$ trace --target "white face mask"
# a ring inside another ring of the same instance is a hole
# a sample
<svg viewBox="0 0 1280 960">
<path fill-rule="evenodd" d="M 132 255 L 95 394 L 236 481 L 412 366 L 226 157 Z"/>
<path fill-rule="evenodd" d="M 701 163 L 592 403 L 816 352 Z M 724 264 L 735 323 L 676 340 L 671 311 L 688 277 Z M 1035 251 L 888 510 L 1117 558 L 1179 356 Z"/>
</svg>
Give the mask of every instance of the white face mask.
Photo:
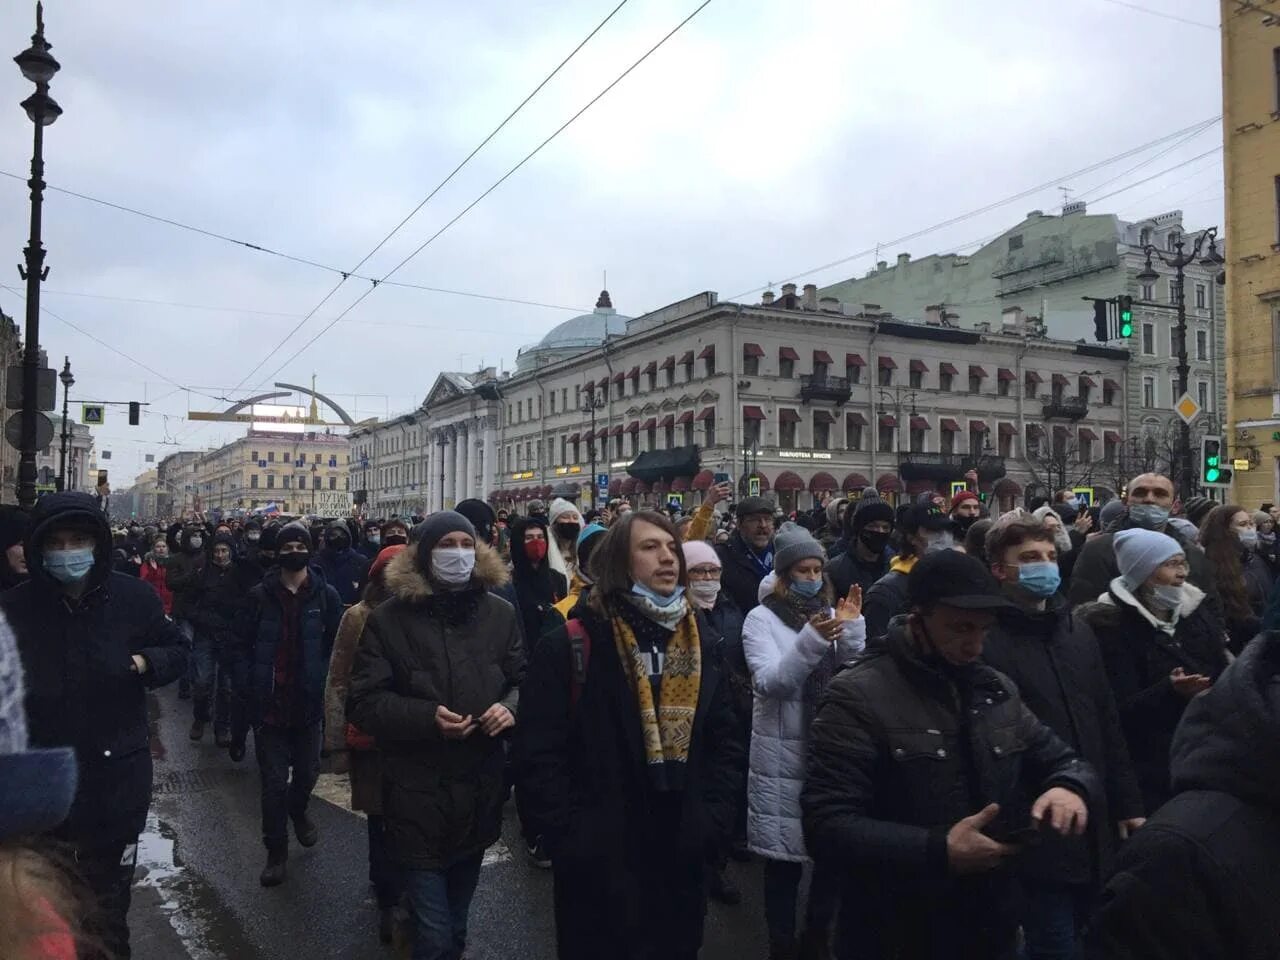
<svg viewBox="0 0 1280 960">
<path fill-rule="evenodd" d="M 689 585 L 689 593 L 697 605 L 706 608 L 713 607 L 721 590 L 721 582 L 717 580 L 703 580 L 701 581 L 691 581 Z"/>
<path fill-rule="evenodd" d="M 1176 610 L 1181 604 L 1184 598 L 1184 590 L 1183 585 L 1171 585 L 1162 584 L 1151 587 L 1151 604 L 1154 609 L 1166 611 Z"/>
<path fill-rule="evenodd" d="M 470 581 L 475 566 L 476 556 L 474 548 L 452 547 L 436 547 L 431 554 L 432 575 L 443 584 L 450 585 L 463 585 Z"/>
</svg>

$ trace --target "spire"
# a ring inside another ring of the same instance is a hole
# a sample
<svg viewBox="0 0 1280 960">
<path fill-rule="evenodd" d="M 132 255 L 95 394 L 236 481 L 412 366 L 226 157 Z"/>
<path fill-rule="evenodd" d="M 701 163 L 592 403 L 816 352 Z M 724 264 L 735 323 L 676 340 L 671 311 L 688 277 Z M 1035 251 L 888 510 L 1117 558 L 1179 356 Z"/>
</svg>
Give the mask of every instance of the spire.
<svg viewBox="0 0 1280 960">
<path fill-rule="evenodd" d="M 314 395 L 316 383 L 316 375 L 313 373 L 311 380 L 312 397 L 309 412 L 308 422 L 312 424 L 317 424 L 321 422 L 319 417 L 318 402 Z"/>
<path fill-rule="evenodd" d="M 613 307 L 609 293 L 607 289 L 601 291 L 600 295 L 596 304 L 596 309 L 612 309 Z"/>
</svg>

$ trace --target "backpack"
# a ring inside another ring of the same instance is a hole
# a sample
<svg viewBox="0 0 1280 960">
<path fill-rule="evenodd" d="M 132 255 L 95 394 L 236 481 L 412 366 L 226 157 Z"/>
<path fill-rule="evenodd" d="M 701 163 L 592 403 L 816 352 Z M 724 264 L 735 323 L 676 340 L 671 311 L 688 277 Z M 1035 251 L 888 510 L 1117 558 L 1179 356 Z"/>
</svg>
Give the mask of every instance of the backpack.
<svg viewBox="0 0 1280 960">
<path fill-rule="evenodd" d="M 571 709 L 576 708 L 586 681 L 591 652 L 591 637 L 584 624 L 577 619 L 568 619 L 565 624 L 570 643 L 571 666 L 570 687 L 570 701 Z"/>
</svg>

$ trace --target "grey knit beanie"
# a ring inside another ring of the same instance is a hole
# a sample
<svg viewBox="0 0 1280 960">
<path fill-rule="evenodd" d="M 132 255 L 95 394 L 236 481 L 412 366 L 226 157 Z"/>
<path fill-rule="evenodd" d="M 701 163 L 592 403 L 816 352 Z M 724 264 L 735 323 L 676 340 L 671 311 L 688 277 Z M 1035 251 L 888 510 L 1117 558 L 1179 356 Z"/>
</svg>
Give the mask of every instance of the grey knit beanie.
<svg viewBox="0 0 1280 960">
<path fill-rule="evenodd" d="M 1132 590 L 1140 586 L 1165 562 L 1176 556 L 1184 554 L 1184 547 L 1177 541 L 1166 534 L 1155 531 L 1133 528 L 1118 532 L 1114 535 L 1113 542 L 1117 564 L 1125 585 Z"/>
<path fill-rule="evenodd" d="M 824 549 L 808 530 L 792 522 L 784 522 L 774 537 L 774 570 L 785 571 L 801 560 L 815 558 L 824 562 L 826 558 Z"/>
</svg>

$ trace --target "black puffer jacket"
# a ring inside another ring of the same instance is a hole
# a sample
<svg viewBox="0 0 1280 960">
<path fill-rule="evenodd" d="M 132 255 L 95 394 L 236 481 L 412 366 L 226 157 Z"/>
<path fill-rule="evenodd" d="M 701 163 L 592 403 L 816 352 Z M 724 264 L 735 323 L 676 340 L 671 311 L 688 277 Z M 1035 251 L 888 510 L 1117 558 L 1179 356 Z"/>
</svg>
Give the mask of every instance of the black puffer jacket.
<svg viewBox="0 0 1280 960">
<path fill-rule="evenodd" d="M 889 570 L 867 590 L 864 596 L 863 613 L 867 627 L 867 641 L 869 649 L 878 646 L 887 633 L 891 619 L 906 612 L 908 604 L 907 584 L 908 576 L 917 558 L 899 555 L 890 560 Z"/>
<path fill-rule="evenodd" d="M 526 663 L 513 607 L 487 589 L 506 580 L 506 569 L 496 553 L 482 544 L 476 544 L 477 564 L 466 596 L 444 594 L 418 567 L 419 550 L 403 550 L 386 568 L 386 583 L 391 596 L 369 614 L 353 665 L 347 703 L 347 719 L 376 740 L 383 756 L 383 810 L 391 855 L 406 868 L 438 870 L 489 847 L 499 838 L 505 797 L 503 738 L 491 738 L 478 730 L 462 740 L 443 739 L 436 724 L 436 709 L 442 705 L 458 715 L 477 718 L 497 702 L 515 713 Z M 446 612 L 456 604 L 466 613 L 460 622 L 453 622 Z"/>
<path fill-rule="evenodd" d="M 1026 876 L 1053 883 L 1098 884 L 1117 846 L 1116 822 L 1145 816 L 1141 793 L 1131 764 L 1114 697 L 1093 632 L 1085 622 L 1070 613 L 1061 597 L 1054 597 L 1044 612 L 1013 609 L 1002 613 L 986 639 L 982 660 L 1014 681 L 1028 708 L 1097 772 L 1102 790 L 1089 801 L 1089 834 L 1083 838 L 1069 838 L 1047 835 L 1020 858 L 1019 869 Z"/>
<path fill-rule="evenodd" d="M 825 567 L 825 575 L 831 583 L 837 597 L 845 597 L 854 584 L 860 585 L 865 597 L 873 585 L 888 572 L 892 551 L 887 547 L 879 558 L 870 562 L 864 561 L 857 556 L 858 545 L 856 541 L 852 547 L 827 563 Z"/>
<path fill-rule="evenodd" d="M 1108 526 L 1106 532 L 1086 541 L 1079 553 L 1070 575 L 1068 600 L 1074 606 L 1094 601 L 1107 590 L 1109 585 L 1120 573 L 1115 555 L 1114 534 L 1126 529 L 1137 528 L 1125 514 Z M 1189 580 L 1216 601 L 1216 590 L 1206 556 L 1201 548 L 1192 542 L 1173 525 L 1167 525 L 1162 532 L 1178 541 L 1183 547 L 1190 566 Z"/>
<path fill-rule="evenodd" d="M 521 619 L 521 632 L 530 656 L 543 635 L 561 625 L 563 620 L 554 606 L 568 595 L 568 584 L 564 575 L 551 568 L 550 559 L 545 557 L 536 567 L 524 550 L 525 532 L 531 528 L 540 529 L 547 538 L 551 536 L 544 518 L 519 518 L 513 523 L 511 556 L 512 568 L 511 584 L 516 598 L 516 608 Z"/>
<path fill-rule="evenodd" d="M 1169 759 L 1170 741 L 1188 702 L 1174 690 L 1169 678 L 1175 668 L 1181 667 L 1189 674 L 1198 673 L 1216 678 L 1226 666 L 1223 622 L 1213 605 L 1205 601 L 1204 595 L 1188 582 L 1186 594 L 1173 635 L 1157 627 L 1149 615 L 1117 577 L 1103 600 L 1077 609 L 1077 615 L 1091 626 L 1097 638 L 1107 674 L 1116 700 L 1132 763 L 1142 791 L 1146 811 L 1150 814 L 1170 798 Z"/>
<path fill-rule="evenodd" d="M 722 567 L 721 581 L 723 590 L 731 599 L 744 616 L 757 606 L 759 585 L 767 574 L 754 559 L 751 549 L 743 539 L 740 531 L 735 531 L 726 543 L 717 545 L 715 549 L 721 561 Z M 772 544 L 768 552 L 772 556 Z"/>
<path fill-rule="evenodd" d="M 1280 873 L 1275 868 L 1280 859 L 1280 633 L 1269 632 L 1252 641 L 1212 688 L 1189 704 L 1174 739 L 1171 757 L 1175 796 L 1123 847 L 1091 923 L 1090 956 L 1094 960 L 1273 960 L 1280 955 Z"/>
<path fill-rule="evenodd" d="M 45 495 L 34 510 L 25 550 L 31 579 L 0 596 L 0 604 L 15 634 L 26 673 L 28 727 L 32 747 L 73 746 L 78 758 L 79 784 L 73 807 L 60 835 L 84 847 L 134 842 L 144 827 L 152 790 L 152 763 L 145 691 L 176 681 L 186 670 L 186 651 L 177 626 L 166 619 L 159 597 L 148 582 L 110 570 L 111 535 L 106 519 L 90 495 L 70 492 Z M 43 568 L 41 544 L 49 530 L 68 522 L 93 530 L 97 543 L 94 567 L 80 602 L 70 601 Z M 131 670 L 133 654 L 144 656 L 149 668 L 141 676 Z"/>
<path fill-rule="evenodd" d="M 166 570 L 167 584 L 173 596 L 172 615 L 175 620 L 186 620 L 190 618 L 198 603 L 200 592 L 200 578 L 207 559 L 206 547 L 211 538 L 202 528 L 192 525 L 183 528 L 178 535 L 179 550 L 172 553 Z M 191 547 L 192 537 L 199 537 L 200 547 Z"/>
<path fill-rule="evenodd" d="M 806 844 L 840 867 L 843 891 L 836 956 L 842 959 L 891 957 L 918 960 L 986 960 L 1012 947 L 1018 919 L 1012 870 L 956 879 L 949 872 L 946 837 L 951 826 L 993 802 L 1001 804 L 1001 817 L 987 829 L 993 836 L 1028 825 L 1033 800 L 1047 788 L 1060 785 L 1086 798 L 1096 790 L 1095 773 L 1029 711 L 1013 682 L 985 664 L 945 669 L 920 659 L 903 617 L 893 621 L 884 648 L 853 664 L 830 683 L 810 732 L 808 777 L 802 796 Z"/>
</svg>

